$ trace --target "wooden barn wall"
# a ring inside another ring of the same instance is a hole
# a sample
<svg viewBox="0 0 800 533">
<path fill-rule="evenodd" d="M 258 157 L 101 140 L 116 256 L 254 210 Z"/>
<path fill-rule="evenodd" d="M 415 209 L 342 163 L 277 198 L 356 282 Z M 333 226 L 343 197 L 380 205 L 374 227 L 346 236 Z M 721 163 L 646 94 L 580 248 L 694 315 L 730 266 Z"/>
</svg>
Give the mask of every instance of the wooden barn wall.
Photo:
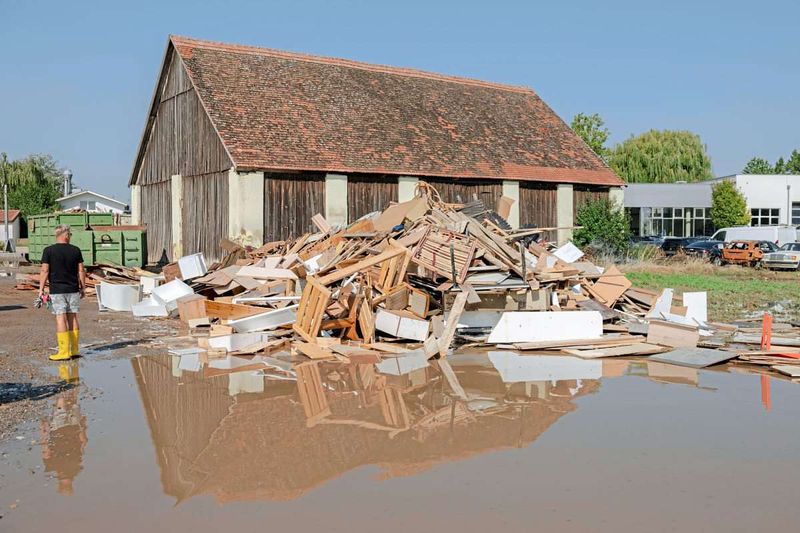
<svg viewBox="0 0 800 533">
<path fill-rule="evenodd" d="M 502 180 L 460 180 L 433 178 L 420 178 L 420 181 L 425 181 L 432 185 L 439 193 L 443 201 L 449 203 L 468 203 L 474 200 L 474 197 L 483 200 L 485 206 L 490 209 L 495 209 L 497 201 L 502 195 Z"/>
<path fill-rule="evenodd" d="M 166 77 L 162 85 L 155 116 L 145 143 L 144 155 L 140 164 L 137 183 L 141 185 L 168 181 L 172 175 L 192 176 L 215 173 L 231 168 L 231 162 L 198 97 L 189 80 L 184 67 L 177 55 L 173 53 Z"/>
<path fill-rule="evenodd" d="M 369 213 L 385 209 L 389 203 L 398 201 L 398 177 L 378 175 L 349 175 L 348 180 L 348 216 L 350 223 Z"/>
<path fill-rule="evenodd" d="M 147 227 L 148 263 L 158 263 L 165 253 L 167 260 L 172 260 L 172 223 L 171 184 L 170 180 L 165 182 L 152 183 L 141 187 L 141 220 Z"/>
<path fill-rule="evenodd" d="M 583 185 L 573 185 L 573 216 L 576 217 L 579 210 L 585 203 L 599 199 L 608 199 L 609 195 L 609 187 L 602 187 Z"/>
<path fill-rule="evenodd" d="M 520 182 L 519 195 L 520 193 L 520 203 L 519 207 L 521 227 L 553 227 L 557 226 L 557 186 L 554 184 L 538 182 Z M 553 238 L 549 234 L 546 238 Z"/>
<path fill-rule="evenodd" d="M 318 231 L 311 221 L 311 217 L 318 213 L 325 214 L 325 180 L 323 174 L 299 173 L 275 174 L 265 173 L 264 208 L 264 240 L 267 242 L 297 237 L 305 233 Z"/>
<path fill-rule="evenodd" d="M 187 255 L 193 253 L 202 252 L 207 261 L 211 262 L 219 260 L 223 257 L 223 252 L 219 245 L 221 240 L 228 237 L 229 204 L 228 193 L 228 172 L 219 172 L 211 174 L 183 178 L 183 221 L 182 225 L 183 239 L 183 253 Z"/>
</svg>

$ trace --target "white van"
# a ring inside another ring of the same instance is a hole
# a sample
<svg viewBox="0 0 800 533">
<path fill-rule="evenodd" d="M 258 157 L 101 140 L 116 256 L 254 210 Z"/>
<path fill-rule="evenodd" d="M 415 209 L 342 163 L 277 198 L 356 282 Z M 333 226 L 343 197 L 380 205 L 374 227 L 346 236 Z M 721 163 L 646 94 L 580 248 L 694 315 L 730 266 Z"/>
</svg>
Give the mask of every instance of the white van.
<svg viewBox="0 0 800 533">
<path fill-rule="evenodd" d="M 793 226 L 787 226 L 742 226 L 723 228 L 714 233 L 711 239 L 726 242 L 741 240 L 762 240 L 772 242 L 780 246 L 786 243 L 797 242 L 797 228 Z"/>
</svg>

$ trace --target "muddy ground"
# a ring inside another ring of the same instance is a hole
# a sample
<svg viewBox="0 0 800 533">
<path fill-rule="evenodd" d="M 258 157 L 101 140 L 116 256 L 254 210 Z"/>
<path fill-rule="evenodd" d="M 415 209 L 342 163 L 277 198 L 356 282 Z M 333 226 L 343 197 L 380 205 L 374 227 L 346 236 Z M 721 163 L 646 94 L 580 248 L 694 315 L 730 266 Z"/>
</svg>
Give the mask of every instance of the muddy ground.
<svg viewBox="0 0 800 533">
<path fill-rule="evenodd" d="M 49 311 L 33 308 L 36 292 L 15 290 L 13 279 L 0 278 L 0 441 L 8 439 L 21 424 L 36 419 L 48 402 L 71 387 L 59 377 L 57 364 L 48 360 L 48 355 L 56 351 L 55 322 Z M 153 340 L 173 333 L 181 326 L 178 320 L 135 319 L 128 313 L 98 312 L 96 297 L 90 296 L 83 301 L 80 314 L 82 354 L 87 357 L 102 353 L 102 357 L 126 357 L 157 352 L 159 344 Z"/>
</svg>

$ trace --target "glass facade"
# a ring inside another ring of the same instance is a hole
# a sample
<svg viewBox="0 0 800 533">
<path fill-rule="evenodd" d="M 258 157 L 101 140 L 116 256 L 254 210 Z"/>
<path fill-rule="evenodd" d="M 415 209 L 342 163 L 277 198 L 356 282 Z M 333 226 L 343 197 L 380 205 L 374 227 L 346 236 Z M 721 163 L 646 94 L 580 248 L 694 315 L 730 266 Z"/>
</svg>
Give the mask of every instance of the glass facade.
<svg viewBox="0 0 800 533">
<path fill-rule="evenodd" d="M 710 236 L 715 231 L 710 216 L 710 208 L 682 207 L 655 207 L 653 208 L 640 208 L 636 217 L 638 221 L 637 235 L 652 235 L 676 237 Z M 633 225 L 634 214 L 631 210 L 631 220 Z"/>
<path fill-rule="evenodd" d="M 774 208 L 751 208 L 751 219 L 750 226 L 762 226 L 779 225 L 779 219 L 780 209 Z"/>
</svg>

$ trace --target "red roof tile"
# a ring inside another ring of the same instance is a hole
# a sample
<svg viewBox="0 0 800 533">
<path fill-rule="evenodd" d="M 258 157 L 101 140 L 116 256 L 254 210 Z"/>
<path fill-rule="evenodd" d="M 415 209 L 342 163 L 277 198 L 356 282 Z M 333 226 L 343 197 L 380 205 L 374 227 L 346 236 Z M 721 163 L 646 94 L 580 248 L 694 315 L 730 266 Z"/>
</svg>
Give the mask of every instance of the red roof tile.
<svg viewBox="0 0 800 533">
<path fill-rule="evenodd" d="M 275 170 L 310 170 L 334 172 L 532 180 L 618 186 L 623 183 L 565 123 L 530 89 L 386 66 L 244 46 L 224 44 L 172 36 L 171 41 L 178 52 L 215 127 L 238 169 Z"/>
<path fill-rule="evenodd" d="M 8 212 L 9 217 L 8 220 L 9 222 L 13 222 L 20 216 L 20 211 L 15 209 L 10 209 Z M 6 212 L 0 208 L 0 223 L 4 223 L 6 219 Z"/>
</svg>

